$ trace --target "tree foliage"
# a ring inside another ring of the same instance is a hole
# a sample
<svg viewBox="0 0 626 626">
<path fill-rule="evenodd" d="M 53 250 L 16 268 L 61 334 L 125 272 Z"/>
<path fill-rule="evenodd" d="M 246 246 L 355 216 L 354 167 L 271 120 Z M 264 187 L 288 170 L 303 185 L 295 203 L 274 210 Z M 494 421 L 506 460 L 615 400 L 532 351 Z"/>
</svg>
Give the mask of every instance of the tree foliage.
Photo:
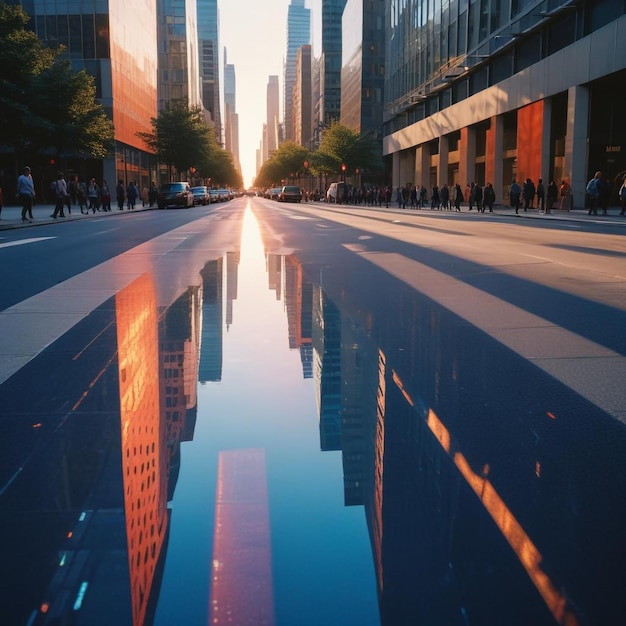
<svg viewBox="0 0 626 626">
<path fill-rule="evenodd" d="M 301 146 L 291 142 L 282 143 L 273 156 L 264 163 L 255 181 L 255 186 L 264 188 L 278 185 L 281 180 L 304 174 L 304 161 L 308 162 L 310 172 L 315 175 L 342 175 L 342 164 L 348 172 L 362 171 L 379 172 L 382 168 L 381 148 L 373 133 L 363 134 L 334 121 L 325 131 L 319 149 L 312 152 Z"/>
<path fill-rule="evenodd" d="M 77 154 L 83 156 L 101 158 L 109 151 L 113 137 L 113 127 L 103 108 L 96 100 L 93 78 L 83 71 L 75 72 L 67 60 L 62 60 L 63 48 L 53 49 L 45 46 L 32 31 L 25 29 L 30 19 L 21 6 L 0 4 L 0 120 L 3 130 L 0 142 L 22 155 L 27 152 L 55 151 L 59 155 Z"/>
<path fill-rule="evenodd" d="M 265 187 L 278 186 L 281 180 L 302 174 L 305 170 L 305 162 L 311 164 L 312 153 L 304 147 L 292 142 L 285 142 L 279 146 L 273 157 L 264 163 L 254 184 L 258 187 Z"/>
<path fill-rule="evenodd" d="M 202 106 L 190 106 L 188 100 L 180 99 L 167 102 L 156 118 L 151 119 L 152 133 L 138 133 L 138 135 L 156 155 L 159 161 L 177 170 L 179 174 L 193 169 L 200 177 L 211 178 L 213 184 L 241 187 L 241 177 L 236 171 L 230 155 L 217 143 L 212 129 L 205 120 Z"/>
</svg>

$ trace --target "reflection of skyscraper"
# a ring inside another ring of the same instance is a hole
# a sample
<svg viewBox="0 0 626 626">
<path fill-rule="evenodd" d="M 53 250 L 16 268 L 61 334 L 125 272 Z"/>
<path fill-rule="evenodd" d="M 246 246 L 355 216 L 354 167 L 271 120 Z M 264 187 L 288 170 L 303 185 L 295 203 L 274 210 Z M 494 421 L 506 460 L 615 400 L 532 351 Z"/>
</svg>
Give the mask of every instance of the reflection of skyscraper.
<svg viewBox="0 0 626 626">
<path fill-rule="evenodd" d="M 226 257 L 226 328 L 228 329 L 233 322 L 233 302 L 237 299 L 238 287 L 238 268 L 240 256 L 239 250 L 236 252 L 227 252 Z"/>
<path fill-rule="evenodd" d="M 223 451 L 219 454 L 210 601 L 210 624 L 227 625 L 274 626 L 274 617 L 271 560 L 270 528 L 264 451 L 259 449 Z"/>
<path fill-rule="evenodd" d="M 160 417 L 159 397 L 157 311 L 152 275 L 144 274 L 115 296 L 116 310 L 121 423 L 121 441 L 124 494 L 133 619 L 134 626 L 144 624 L 150 593 L 167 527 L 167 466 L 168 460 L 164 422 Z"/>
<path fill-rule="evenodd" d="M 202 325 L 199 371 L 199 382 L 221 381 L 222 365 L 222 339 L 223 317 L 222 309 L 223 291 L 223 279 L 222 274 L 223 258 L 207 262 L 201 272 L 203 283 Z"/>
<path fill-rule="evenodd" d="M 293 255 L 285 257 L 285 304 L 287 312 L 289 339 L 289 348 L 300 350 L 304 378 L 312 378 L 312 282 L 304 276 L 301 262 Z"/>
<path fill-rule="evenodd" d="M 320 447 L 322 451 L 341 449 L 341 316 L 339 310 L 319 287 L 315 286 L 313 290 L 313 316 L 312 343 L 314 351 L 313 356 L 313 367 L 317 388 L 320 436 Z"/>
<path fill-rule="evenodd" d="M 280 300 L 282 295 L 281 286 L 282 288 L 282 263 L 283 257 L 276 254 L 268 254 L 267 257 L 268 285 L 270 290 L 274 290 L 276 294 L 276 300 Z"/>
</svg>

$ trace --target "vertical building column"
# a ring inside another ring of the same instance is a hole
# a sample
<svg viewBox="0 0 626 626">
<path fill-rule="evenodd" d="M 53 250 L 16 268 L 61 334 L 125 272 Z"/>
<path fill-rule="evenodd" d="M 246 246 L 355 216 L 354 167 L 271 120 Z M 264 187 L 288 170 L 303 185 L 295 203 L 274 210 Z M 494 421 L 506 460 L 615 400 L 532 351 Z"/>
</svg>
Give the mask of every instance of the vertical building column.
<svg viewBox="0 0 626 626">
<path fill-rule="evenodd" d="M 448 136 L 442 135 L 439 139 L 439 158 L 437 176 L 437 183 L 440 188 L 444 184 L 450 184 L 448 177 L 449 153 L 449 141 Z"/>
<path fill-rule="evenodd" d="M 541 153 L 540 157 L 541 161 L 539 176 L 543 178 L 546 189 L 549 182 L 550 174 L 553 169 L 550 159 L 552 139 L 551 121 L 552 119 L 552 99 L 546 98 L 543 102 L 542 141 L 541 142 Z"/>
<path fill-rule="evenodd" d="M 392 156 L 392 187 L 396 188 L 400 186 L 401 174 L 401 166 L 400 151 L 395 151 Z"/>
<path fill-rule="evenodd" d="M 461 129 L 461 135 L 459 145 L 459 181 L 463 189 L 467 183 L 468 184 L 475 180 L 476 133 L 472 127 L 466 127 Z"/>
<path fill-rule="evenodd" d="M 588 121 L 590 98 L 590 93 L 588 88 L 581 86 L 573 86 L 568 91 L 567 130 L 566 128 L 565 147 L 564 170 L 572 188 L 573 202 L 574 207 L 584 207 L 584 198 L 588 168 Z"/>
<path fill-rule="evenodd" d="M 430 151 L 429 144 L 422 144 L 415 149 L 415 186 L 425 186 L 427 189 L 430 185 Z"/>
<path fill-rule="evenodd" d="M 511 182 L 503 180 L 503 153 L 504 130 L 503 116 L 493 116 L 490 121 L 490 125 L 486 135 L 486 147 L 485 182 L 491 182 L 494 188 L 498 204 L 503 201 L 504 187 Z"/>
</svg>

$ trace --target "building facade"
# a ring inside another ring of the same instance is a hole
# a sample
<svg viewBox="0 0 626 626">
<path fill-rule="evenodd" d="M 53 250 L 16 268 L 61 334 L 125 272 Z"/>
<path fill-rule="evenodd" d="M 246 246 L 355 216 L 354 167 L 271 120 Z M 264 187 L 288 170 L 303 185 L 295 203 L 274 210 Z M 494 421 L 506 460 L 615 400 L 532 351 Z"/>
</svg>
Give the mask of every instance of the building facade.
<svg viewBox="0 0 626 626">
<path fill-rule="evenodd" d="M 322 31 L 321 35 L 322 53 L 320 61 L 320 108 L 319 117 L 322 124 L 327 125 L 340 119 L 341 93 L 342 36 L 342 16 L 347 0 L 322 0 Z"/>
<path fill-rule="evenodd" d="M 343 13 L 342 24 L 342 52 L 340 120 L 342 124 L 362 133 L 374 132 L 379 136 L 383 118 L 385 63 L 385 33 L 383 23 L 385 4 L 384 0 L 347 0 Z"/>
<path fill-rule="evenodd" d="M 197 13 L 199 60 L 199 69 L 201 85 L 201 93 L 203 105 L 208 114 L 215 129 L 215 133 L 219 144 L 223 146 L 223 136 L 220 89 L 219 30 L 219 17 L 217 0 L 197 0 Z"/>
<path fill-rule="evenodd" d="M 291 117 L 293 125 L 292 133 L 293 141 L 298 144 L 305 147 L 310 148 L 313 140 L 312 124 L 313 120 L 312 111 L 312 51 L 310 45 L 305 45 L 298 49 L 297 53 L 296 70 L 296 78 L 293 89 L 292 100 L 292 113 Z"/>
<path fill-rule="evenodd" d="M 47 45 L 54 47 L 61 45 L 65 46 L 65 55 L 75 70 L 83 69 L 94 77 L 97 98 L 113 122 L 115 130 L 114 156 L 103 160 L 68 159 L 64 165 L 66 176 L 77 175 L 82 181 L 94 176 L 98 181 L 105 180 L 112 186 L 120 179 L 127 183 L 133 179 L 141 188 L 156 178 L 157 170 L 156 160 L 136 133 L 152 131 L 150 120 L 157 115 L 157 26 L 156 5 L 142 0 L 103 0 L 80 5 L 63 0 L 53 3 L 46 0 L 35 0 L 23 4 L 24 10 L 32 17 L 36 35 Z M 129 13 L 133 15 L 133 29 L 127 27 Z M 53 180 L 59 165 L 54 165 L 49 175 Z"/>
<path fill-rule="evenodd" d="M 277 149 L 279 144 L 280 104 L 279 77 L 276 75 L 270 75 L 268 79 L 266 100 L 267 132 L 267 142 L 264 161 L 271 157 Z"/>
<path fill-rule="evenodd" d="M 292 132 L 293 126 L 291 102 L 296 75 L 296 63 L 297 51 L 301 46 L 310 44 L 310 9 L 306 8 L 303 0 L 293 0 L 288 8 L 287 27 L 287 45 L 284 69 L 284 116 L 285 140 L 293 140 Z"/>
<path fill-rule="evenodd" d="M 227 62 L 227 51 L 224 47 L 224 126 L 225 150 L 231 154 L 235 169 L 240 172 L 241 170 L 239 148 L 239 119 L 236 107 L 236 75 L 235 66 Z"/>
<path fill-rule="evenodd" d="M 622 0 L 517 0 L 489 1 L 434 3 L 423 0 L 387 3 L 385 21 L 387 25 L 384 136 L 383 151 L 395 186 L 411 183 L 426 186 L 493 182 L 498 203 L 507 201 L 511 180 L 567 180 L 572 185 L 574 209 L 583 206 L 586 182 L 598 169 L 610 184 L 613 202 L 626 169 L 626 121 L 621 112 L 621 86 L 626 78 L 626 3 Z"/>
</svg>

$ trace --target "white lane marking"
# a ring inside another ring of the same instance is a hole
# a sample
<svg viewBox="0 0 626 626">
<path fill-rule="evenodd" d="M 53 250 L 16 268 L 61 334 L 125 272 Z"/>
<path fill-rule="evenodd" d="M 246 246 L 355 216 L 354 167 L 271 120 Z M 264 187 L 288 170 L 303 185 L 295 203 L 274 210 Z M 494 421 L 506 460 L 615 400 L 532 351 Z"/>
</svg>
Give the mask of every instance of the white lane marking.
<svg viewBox="0 0 626 626">
<path fill-rule="evenodd" d="M 50 239 L 53 239 L 57 237 L 41 237 L 37 238 L 32 238 L 9 242 L 3 243 L 0 244 L 0 248 L 2 248 L 20 245 L 33 243 Z"/>
</svg>

